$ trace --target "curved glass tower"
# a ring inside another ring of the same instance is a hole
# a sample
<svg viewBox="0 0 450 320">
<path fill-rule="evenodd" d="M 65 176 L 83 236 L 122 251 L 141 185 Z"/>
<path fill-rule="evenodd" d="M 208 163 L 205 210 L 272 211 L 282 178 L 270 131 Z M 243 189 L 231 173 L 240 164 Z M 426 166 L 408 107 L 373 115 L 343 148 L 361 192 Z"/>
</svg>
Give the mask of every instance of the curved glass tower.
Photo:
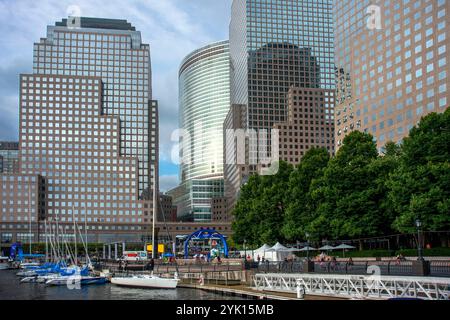
<svg viewBox="0 0 450 320">
<path fill-rule="evenodd" d="M 187 221 L 202 222 L 210 222 L 212 218 L 212 199 L 224 197 L 223 166 L 223 124 L 230 107 L 230 66 L 229 41 L 221 41 L 203 47 L 192 52 L 182 61 L 179 72 L 179 125 L 184 131 L 180 138 L 180 175 L 181 185 L 168 193 L 173 195 L 173 202 L 177 207 L 178 217 Z"/>
<path fill-rule="evenodd" d="M 201 48 L 192 52 L 182 61 L 179 73 L 179 91 L 180 127 L 189 133 L 189 139 L 185 136 L 180 139 L 180 158 L 184 160 L 180 167 L 180 178 L 182 182 L 192 179 L 219 177 L 223 177 L 223 123 L 230 107 L 230 68 L 229 41 L 221 41 Z"/>
</svg>

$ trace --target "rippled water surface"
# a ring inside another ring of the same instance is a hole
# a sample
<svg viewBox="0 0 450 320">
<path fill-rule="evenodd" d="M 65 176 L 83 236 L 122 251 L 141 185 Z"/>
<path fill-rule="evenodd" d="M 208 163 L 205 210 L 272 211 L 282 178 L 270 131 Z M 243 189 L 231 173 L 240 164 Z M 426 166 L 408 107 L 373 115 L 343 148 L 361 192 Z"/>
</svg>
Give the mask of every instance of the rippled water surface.
<svg viewBox="0 0 450 320">
<path fill-rule="evenodd" d="M 237 300 L 240 298 L 224 296 L 206 292 L 199 290 L 180 288 L 173 290 L 137 289 L 120 287 L 110 284 L 100 285 L 84 286 L 79 289 L 69 290 L 66 286 L 48 287 L 43 284 L 29 283 L 20 283 L 20 278 L 15 275 L 19 270 L 0 270 L 0 300 Z"/>
</svg>

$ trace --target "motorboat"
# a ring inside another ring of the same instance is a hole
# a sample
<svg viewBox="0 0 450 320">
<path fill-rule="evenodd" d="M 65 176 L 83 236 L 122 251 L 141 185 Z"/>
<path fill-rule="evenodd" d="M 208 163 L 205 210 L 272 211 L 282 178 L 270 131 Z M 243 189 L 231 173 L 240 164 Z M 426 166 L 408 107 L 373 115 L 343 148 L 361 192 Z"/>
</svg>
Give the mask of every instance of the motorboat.
<svg viewBox="0 0 450 320">
<path fill-rule="evenodd" d="M 30 270 L 39 268 L 40 267 L 40 263 L 36 262 L 24 262 L 26 263 L 21 263 L 19 267 L 21 269 L 26 269 Z"/>
<path fill-rule="evenodd" d="M 134 276 L 119 277 L 115 277 L 111 278 L 111 283 L 119 286 L 134 287 L 143 288 L 166 289 L 174 289 L 177 287 L 179 280 L 177 277 L 173 278 L 163 278 L 158 276 L 152 275 L 132 275 Z"/>
<path fill-rule="evenodd" d="M 46 281 L 60 277 L 62 275 L 53 273 L 54 274 L 40 275 L 36 275 L 25 277 L 19 282 L 23 283 L 45 283 Z"/>
<path fill-rule="evenodd" d="M 84 276 L 76 275 L 74 276 L 59 276 L 52 279 L 47 280 L 45 283 L 46 285 L 50 286 L 77 285 L 75 284 L 85 285 L 104 284 L 108 281 L 106 277 Z"/>
<path fill-rule="evenodd" d="M 4 257 L 0 256 L 0 270 L 6 270 L 10 268 L 9 259 L 8 257 Z"/>
</svg>

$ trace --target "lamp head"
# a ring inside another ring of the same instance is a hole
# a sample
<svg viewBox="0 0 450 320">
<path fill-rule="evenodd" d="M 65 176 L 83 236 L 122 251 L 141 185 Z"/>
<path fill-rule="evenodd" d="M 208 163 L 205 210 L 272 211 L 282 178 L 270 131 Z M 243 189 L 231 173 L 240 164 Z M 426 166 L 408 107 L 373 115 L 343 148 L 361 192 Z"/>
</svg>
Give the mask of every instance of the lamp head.
<svg viewBox="0 0 450 320">
<path fill-rule="evenodd" d="M 422 224 L 420 220 L 421 219 L 416 219 L 415 224 L 416 222 L 416 227 L 419 228 L 420 228 Z"/>
</svg>

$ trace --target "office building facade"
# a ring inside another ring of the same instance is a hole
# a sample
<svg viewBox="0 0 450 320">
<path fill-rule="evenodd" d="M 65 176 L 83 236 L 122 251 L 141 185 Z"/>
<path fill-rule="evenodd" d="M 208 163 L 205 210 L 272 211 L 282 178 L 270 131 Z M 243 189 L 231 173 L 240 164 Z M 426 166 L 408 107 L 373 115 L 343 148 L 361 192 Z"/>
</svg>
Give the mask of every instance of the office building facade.
<svg viewBox="0 0 450 320">
<path fill-rule="evenodd" d="M 334 154 L 335 147 L 334 138 L 334 121 L 326 117 L 333 109 L 335 101 L 335 91 L 313 88 L 302 88 L 290 87 L 288 94 L 288 117 L 286 123 L 275 124 L 273 127 L 279 131 L 279 159 L 294 165 L 298 165 L 306 152 L 313 147 L 321 147 L 327 149 L 331 156 Z"/>
<path fill-rule="evenodd" d="M 0 141 L 0 173 L 18 173 L 19 167 L 19 142 L 10 142 Z"/>
<path fill-rule="evenodd" d="M 211 198 L 216 197 L 223 197 L 223 166 L 224 162 L 223 147 L 223 123 L 230 107 L 230 68 L 229 41 L 221 41 L 203 47 L 191 53 L 182 61 L 179 72 L 179 106 L 180 114 L 179 125 L 184 131 L 180 138 L 180 185 L 170 192 L 178 209 L 178 216 L 193 222 L 207 222 L 212 220 Z"/>
<path fill-rule="evenodd" d="M 294 0 L 290 1 L 272 0 L 233 0 L 230 28 L 231 84 L 231 96 L 232 104 L 245 106 L 245 121 L 239 126 L 244 128 L 250 136 L 248 141 L 244 164 L 228 165 L 224 189 L 232 196 L 228 207 L 231 211 L 237 200 L 240 187 L 239 183 L 243 183 L 249 175 L 268 167 L 268 163 L 279 160 L 279 146 L 272 145 L 279 142 L 278 129 L 276 125 L 288 122 L 288 92 L 290 88 L 322 90 L 329 92 L 334 91 L 336 87 L 334 57 L 333 9 L 331 0 Z M 324 123 L 334 122 L 334 104 L 320 111 L 324 117 Z M 303 132 L 299 129 L 294 132 L 299 135 Z M 235 110 L 237 117 L 242 112 Z M 230 121 L 236 116 L 230 114 Z M 257 143 L 252 137 L 257 135 Z M 298 136 L 292 139 L 302 139 Z M 288 147 L 293 144 L 284 144 Z"/>
<path fill-rule="evenodd" d="M 34 45 L 34 65 L 32 74 L 23 74 L 20 78 L 20 91 L 19 160 L 20 174 L 26 176 L 43 176 L 44 191 L 44 213 L 34 217 L 33 240 L 43 240 L 37 236 L 44 234 L 42 219 L 53 224 L 56 220 L 64 229 L 71 230 L 75 221 L 82 230 L 86 224 L 90 242 L 104 242 L 122 240 L 139 240 L 141 236 L 149 234 L 152 217 L 152 197 L 145 194 L 154 189 L 151 184 L 157 175 L 157 105 L 151 96 L 150 46 L 141 43 L 140 32 L 123 20 L 80 18 L 69 18 L 48 27 L 47 37 Z M 28 213 L 17 216 L 10 215 L 21 202 L 2 202 L 2 220 L 14 229 L 16 224 L 27 219 Z M 8 176 L 2 176 L 8 181 Z"/>
<path fill-rule="evenodd" d="M 401 142 L 404 137 L 408 135 L 411 128 L 425 115 L 432 112 L 442 112 L 449 106 L 449 94 L 447 90 L 449 86 L 449 22 L 450 2 L 443 0 L 389 1 L 334 1 L 337 90 L 336 125 L 336 148 L 340 147 L 346 135 L 355 130 L 367 132 L 375 137 L 380 152 L 388 141 Z"/>
<path fill-rule="evenodd" d="M 229 45 L 228 41 L 221 41 L 201 48 L 191 53 L 182 61 L 179 73 L 179 95 L 180 127 L 189 133 L 190 139 L 183 137 L 179 143 L 182 147 L 180 156 L 182 160 L 180 171 L 180 181 L 185 181 L 189 179 L 216 176 L 221 177 L 223 173 L 223 141 L 222 126 L 230 105 L 230 72 Z"/>
<path fill-rule="evenodd" d="M 247 122 L 249 128 L 260 129 L 272 129 L 274 123 L 285 122 L 287 115 L 287 94 L 290 87 L 335 89 L 333 24 L 332 13 L 332 1 L 299 0 L 289 1 L 249 0 L 241 1 L 235 0 L 232 6 L 232 16 L 230 26 L 230 49 L 232 69 L 231 77 L 232 81 L 232 103 L 248 105 Z"/>
</svg>

